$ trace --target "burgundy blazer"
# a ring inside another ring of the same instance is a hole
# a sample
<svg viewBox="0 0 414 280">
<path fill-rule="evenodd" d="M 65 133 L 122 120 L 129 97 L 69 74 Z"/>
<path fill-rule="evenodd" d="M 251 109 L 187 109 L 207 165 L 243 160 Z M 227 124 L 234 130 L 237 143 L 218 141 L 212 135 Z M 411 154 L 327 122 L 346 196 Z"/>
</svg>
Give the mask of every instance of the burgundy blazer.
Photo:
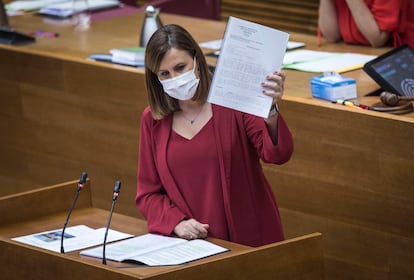
<svg viewBox="0 0 414 280">
<path fill-rule="evenodd" d="M 214 136 L 219 152 L 219 160 L 225 210 L 230 241 L 251 246 L 258 246 L 282 240 L 284 239 L 281 220 L 273 192 L 263 173 L 261 161 L 268 163 L 283 164 L 289 160 L 293 152 L 293 141 L 292 136 L 283 118 L 279 113 L 278 120 L 278 140 L 277 145 L 272 144 L 264 119 L 212 104 L 213 116 Z M 166 160 L 166 153 L 168 141 L 172 128 L 172 115 L 160 120 L 153 119 L 149 108 L 145 108 L 141 119 L 138 170 L 138 179 L 136 201 L 137 207 L 146 218 L 149 232 L 170 235 L 178 223 L 185 218 L 194 218 L 191 211 L 176 185 L 173 176 L 170 172 Z"/>
</svg>

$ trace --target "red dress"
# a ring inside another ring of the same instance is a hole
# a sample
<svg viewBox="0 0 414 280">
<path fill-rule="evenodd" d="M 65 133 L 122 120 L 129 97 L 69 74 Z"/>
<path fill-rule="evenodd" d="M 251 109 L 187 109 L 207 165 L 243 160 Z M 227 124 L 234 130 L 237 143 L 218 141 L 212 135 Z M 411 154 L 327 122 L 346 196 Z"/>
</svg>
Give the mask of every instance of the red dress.
<svg viewBox="0 0 414 280">
<path fill-rule="evenodd" d="M 209 231 L 210 236 L 216 237 L 251 246 L 258 246 L 284 240 L 281 220 L 273 192 L 263 173 L 261 161 L 271 163 L 282 164 L 289 160 L 293 152 L 293 141 L 292 136 L 281 114 L 278 119 L 278 144 L 273 145 L 263 118 L 253 116 L 212 104 L 213 117 L 205 127 L 191 141 L 195 140 L 193 148 L 186 147 L 188 140 L 182 139 L 172 131 L 172 115 L 157 121 L 152 118 L 149 107 L 143 112 L 140 129 L 140 141 L 138 167 L 138 182 L 136 200 L 137 207 L 146 218 L 149 232 L 167 235 L 172 234 L 175 226 L 183 219 L 194 218 L 208 224 L 212 227 Z"/>
<path fill-rule="evenodd" d="M 209 235 L 222 239 L 228 240 L 229 238 L 227 230 L 222 189 L 219 173 L 220 175 L 218 152 L 214 138 L 210 136 L 214 134 L 212 119 L 190 140 L 183 137 L 173 131 L 170 138 L 167 151 L 167 161 L 176 183 L 179 189 L 192 212 L 193 216 L 202 223 L 209 223 Z"/>
<path fill-rule="evenodd" d="M 414 5 L 412 0 L 365 0 L 365 2 L 372 13 L 377 23 L 380 30 L 390 32 L 391 36 L 390 41 L 388 45 L 394 45 L 396 47 L 402 44 L 406 43 L 414 48 L 414 18 L 413 13 Z M 341 35 L 345 43 L 368 45 L 370 44 L 366 38 L 362 35 L 357 26 L 347 5 L 345 0 L 335 0 L 336 11 Z"/>
</svg>

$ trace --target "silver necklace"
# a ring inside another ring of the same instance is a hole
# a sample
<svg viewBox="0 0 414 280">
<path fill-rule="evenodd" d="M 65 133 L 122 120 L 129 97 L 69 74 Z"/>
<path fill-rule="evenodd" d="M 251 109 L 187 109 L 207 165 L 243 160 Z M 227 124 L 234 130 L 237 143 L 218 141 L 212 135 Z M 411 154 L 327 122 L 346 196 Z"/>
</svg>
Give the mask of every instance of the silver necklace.
<svg viewBox="0 0 414 280">
<path fill-rule="evenodd" d="M 204 104 L 203 104 L 200 109 L 198 113 L 196 114 L 194 118 L 190 119 L 186 117 L 184 113 L 182 111 L 182 117 L 188 121 L 192 125 L 194 124 L 198 117 L 201 113 L 204 107 Z"/>
</svg>

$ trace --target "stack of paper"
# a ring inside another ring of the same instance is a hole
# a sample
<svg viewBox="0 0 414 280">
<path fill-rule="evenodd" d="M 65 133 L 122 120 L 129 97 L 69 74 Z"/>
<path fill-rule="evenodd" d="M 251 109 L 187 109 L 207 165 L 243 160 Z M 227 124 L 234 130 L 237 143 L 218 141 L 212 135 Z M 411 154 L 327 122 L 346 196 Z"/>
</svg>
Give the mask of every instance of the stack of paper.
<svg viewBox="0 0 414 280">
<path fill-rule="evenodd" d="M 199 45 L 201 48 L 205 48 L 212 49 L 220 50 L 222 45 L 222 39 L 216 39 L 218 40 L 214 40 L 200 43 Z M 286 49 L 288 51 L 303 47 L 305 47 L 306 44 L 303 42 L 292 41 L 288 41 Z M 218 52 L 217 55 L 219 54 Z"/>
<path fill-rule="evenodd" d="M 106 246 L 106 258 L 113 261 L 139 263 L 145 264 L 151 266 L 174 265 L 178 265 L 228 251 L 228 249 L 217 245 L 202 239 L 187 240 L 179 238 L 158 235 L 150 233 L 122 241 L 113 243 Z M 103 246 L 90 249 L 79 252 L 81 255 L 99 258 L 103 256 Z"/>
<path fill-rule="evenodd" d="M 95 11 L 109 8 L 118 7 L 121 3 L 117 0 L 87 0 L 83 1 L 69 1 L 57 3 L 45 6 L 40 9 L 38 13 L 42 15 L 51 16 L 60 18 L 64 18 L 69 17 L 77 13 L 85 11 Z"/>
<path fill-rule="evenodd" d="M 112 61 L 113 63 L 117 63 L 134 66 L 142 66 L 144 65 L 145 57 L 145 48 L 143 47 L 132 47 L 130 48 L 118 48 L 112 49 L 111 48 L 110 53 L 112 56 Z"/>
<path fill-rule="evenodd" d="M 49 5 L 53 5 L 53 4 L 65 2 L 72 3 L 72 0 L 23 0 L 19 0 L 17 1 L 13 1 L 5 5 L 6 10 L 11 11 L 28 11 L 37 10 Z"/>
<path fill-rule="evenodd" d="M 85 248 L 102 244 L 104 239 L 106 228 L 93 229 L 84 225 L 78 225 L 76 226 L 68 227 L 65 232 L 64 239 L 64 252 L 70 252 Z M 56 252 L 60 252 L 61 239 L 62 229 L 56 229 L 54 230 L 46 231 L 18 237 L 12 238 L 12 240 L 49 250 Z M 132 235 L 109 229 L 107 238 L 107 242 L 110 242 L 132 237 Z"/>
<path fill-rule="evenodd" d="M 365 63 L 375 58 L 377 56 L 353 53 L 348 53 L 328 52 L 308 50 L 297 50 L 286 53 L 283 62 L 283 69 L 291 69 L 309 72 L 314 72 L 319 73 L 332 71 L 334 72 L 341 73 L 362 68 Z"/>
</svg>

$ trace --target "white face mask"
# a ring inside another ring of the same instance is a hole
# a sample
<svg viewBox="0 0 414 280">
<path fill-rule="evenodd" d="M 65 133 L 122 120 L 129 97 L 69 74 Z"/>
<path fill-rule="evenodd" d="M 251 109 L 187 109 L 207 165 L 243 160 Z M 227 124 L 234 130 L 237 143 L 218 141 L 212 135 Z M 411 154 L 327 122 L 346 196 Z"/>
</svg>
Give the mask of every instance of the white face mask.
<svg viewBox="0 0 414 280">
<path fill-rule="evenodd" d="M 159 80 L 162 85 L 165 92 L 171 97 L 175 98 L 179 100 L 189 100 L 193 98 L 197 89 L 199 82 L 199 78 L 196 77 L 195 72 L 196 59 L 194 57 L 194 64 L 193 69 L 173 78 L 168 79 L 164 80 Z"/>
</svg>

